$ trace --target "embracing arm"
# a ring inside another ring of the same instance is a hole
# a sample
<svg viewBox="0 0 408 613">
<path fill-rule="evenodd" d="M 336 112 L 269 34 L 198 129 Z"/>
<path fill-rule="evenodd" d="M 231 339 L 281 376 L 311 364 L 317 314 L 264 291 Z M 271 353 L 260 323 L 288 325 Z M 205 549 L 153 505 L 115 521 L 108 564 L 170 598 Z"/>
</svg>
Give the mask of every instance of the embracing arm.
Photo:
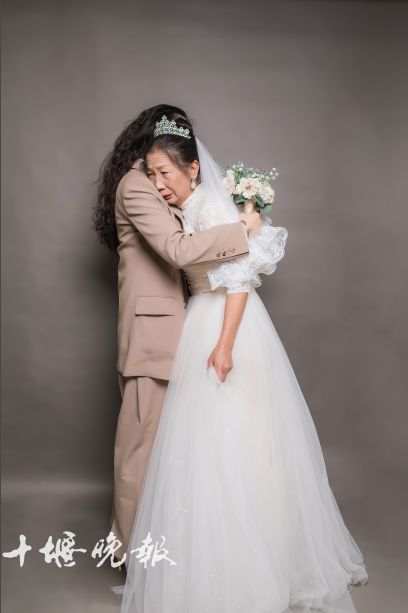
<svg viewBox="0 0 408 613">
<path fill-rule="evenodd" d="M 230 260 L 248 252 L 248 245 L 247 232 L 241 222 L 227 223 L 198 232 L 190 234 L 185 232 L 177 221 L 161 202 L 147 184 L 138 180 L 137 184 L 127 181 L 121 187 L 121 195 L 124 208 L 130 221 L 154 250 L 164 259 L 177 268 L 200 262 L 216 260 L 222 262 Z"/>
</svg>

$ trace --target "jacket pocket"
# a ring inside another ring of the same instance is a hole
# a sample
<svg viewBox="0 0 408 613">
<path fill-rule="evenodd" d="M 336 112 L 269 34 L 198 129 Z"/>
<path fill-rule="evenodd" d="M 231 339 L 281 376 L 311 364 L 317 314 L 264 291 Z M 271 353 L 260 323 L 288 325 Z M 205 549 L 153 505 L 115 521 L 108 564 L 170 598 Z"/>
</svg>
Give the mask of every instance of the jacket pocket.
<svg viewBox="0 0 408 613">
<path fill-rule="evenodd" d="M 130 333 L 130 347 L 125 372 L 140 375 L 168 379 L 170 371 L 182 329 L 184 310 L 184 305 L 173 297 L 145 296 L 138 296 L 135 300 L 133 321 Z"/>
</svg>

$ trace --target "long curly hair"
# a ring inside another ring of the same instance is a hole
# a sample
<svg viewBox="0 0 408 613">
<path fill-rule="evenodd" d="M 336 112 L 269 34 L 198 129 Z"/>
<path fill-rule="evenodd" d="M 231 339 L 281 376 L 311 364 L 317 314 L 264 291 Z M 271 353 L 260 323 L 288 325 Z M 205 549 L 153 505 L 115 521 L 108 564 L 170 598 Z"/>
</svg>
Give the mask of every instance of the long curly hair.
<svg viewBox="0 0 408 613">
<path fill-rule="evenodd" d="M 100 242 L 115 252 L 119 243 L 115 219 L 115 203 L 117 187 L 121 178 L 127 173 L 138 158 L 144 158 L 147 152 L 151 149 L 153 141 L 153 132 L 156 122 L 165 114 L 169 120 L 176 120 L 178 124 L 191 126 L 191 122 L 184 110 L 175 106 L 164 104 L 159 104 L 144 110 L 135 119 L 130 121 L 116 139 L 112 149 L 105 158 L 100 167 L 97 182 L 97 194 L 96 201 L 92 209 L 92 222 Z"/>
</svg>

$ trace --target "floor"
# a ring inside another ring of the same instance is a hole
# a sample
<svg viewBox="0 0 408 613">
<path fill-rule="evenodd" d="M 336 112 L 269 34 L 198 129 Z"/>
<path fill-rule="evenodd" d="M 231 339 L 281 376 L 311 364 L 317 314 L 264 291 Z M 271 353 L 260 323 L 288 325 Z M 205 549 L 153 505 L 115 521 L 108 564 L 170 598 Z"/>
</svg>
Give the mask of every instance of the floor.
<svg viewBox="0 0 408 613">
<path fill-rule="evenodd" d="M 26 553 L 24 564 L 20 567 L 19 558 L 2 558 L 3 577 L 2 601 L 4 613 L 117 613 L 120 608 L 120 597 L 114 594 L 110 586 L 124 583 L 124 575 L 110 566 L 109 560 L 97 568 L 100 558 L 93 558 L 91 554 L 96 542 L 107 537 L 111 498 L 110 484 L 99 485 L 91 482 L 70 481 L 54 476 L 54 480 L 48 479 L 44 481 L 3 483 L 3 528 L 2 553 L 18 548 L 20 534 L 24 534 L 32 549 Z M 331 455 L 327 462 L 330 479 L 336 486 L 334 491 L 347 525 L 365 556 L 369 577 L 368 585 L 353 588 L 352 594 L 358 613 L 405 613 L 408 600 L 408 555 L 406 522 L 407 494 L 402 475 L 374 472 L 364 473 L 364 469 L 357 470 L 355 465 L 349 471 L 344 461 Z M 73 561 L 61 559 L 61 568 L 53 561 L 46 563 L 44 553 L 39 552 L 51 535 L 54 545 L 66 529 L 76 534 L 74 548 L 85 548 L 87 552 L 75 552 Z M 364 475 L 364 489 L 360 480 Z"/>
</svg>

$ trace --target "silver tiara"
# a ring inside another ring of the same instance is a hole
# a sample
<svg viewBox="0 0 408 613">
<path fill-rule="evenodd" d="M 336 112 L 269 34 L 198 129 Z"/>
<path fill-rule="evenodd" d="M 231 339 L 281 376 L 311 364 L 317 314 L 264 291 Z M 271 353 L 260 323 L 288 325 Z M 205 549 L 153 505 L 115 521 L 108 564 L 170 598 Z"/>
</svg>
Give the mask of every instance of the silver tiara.
<svg viewBox="0 0 408 613">
<path fill-rule="evenodd" d="M 177 127 L 175 120 L 169 121 L 165 115 L 163 115 L 160 121 L 156 122 L 156 126 L 154 130 L 154 137 L 163 134 L 172 134 L 184 137 L 189 139 L 192 137 L 189 135 L 190 131 L 189 128 Z"/>
</svg>

